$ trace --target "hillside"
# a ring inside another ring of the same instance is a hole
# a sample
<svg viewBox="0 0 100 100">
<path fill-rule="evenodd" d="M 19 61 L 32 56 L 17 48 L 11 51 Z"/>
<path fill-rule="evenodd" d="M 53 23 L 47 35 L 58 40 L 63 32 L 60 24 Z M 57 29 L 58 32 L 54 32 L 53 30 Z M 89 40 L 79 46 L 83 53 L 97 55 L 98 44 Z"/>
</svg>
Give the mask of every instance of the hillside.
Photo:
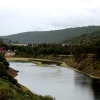
<svg viewBox="0 0 100 100">
<path fill-rule="evenodd" d="M 71 44 L 82 43 L 88 41 L 94 41 L 100 39 L 100 31 L 96 31 L 88 34 L 83 34 L 74 38 L 66 40 L 66 41 L 63 42 L 65 43 L 73 43 Z"/>
<path fill-rule="evenodd" d="M 2 38 L 6 38 L 12 40 L 10 41 L 15 41 L 15 42 L 17 41 L 21 43 L 38 43 L 36 44 L 45 43 L 61 43 L 66 40 L 70 38 L 73 38 L 79 36 L 83 34 L 88 34 L 98 30 L 100 30 L 100 26 L 85 26 L 87 27 L 82 27 L 70 28 L 59 30 L 43 31 L 29 32 L 25 32 L 12 35 L 6 36 L 1 36 Z"/>
</svg>

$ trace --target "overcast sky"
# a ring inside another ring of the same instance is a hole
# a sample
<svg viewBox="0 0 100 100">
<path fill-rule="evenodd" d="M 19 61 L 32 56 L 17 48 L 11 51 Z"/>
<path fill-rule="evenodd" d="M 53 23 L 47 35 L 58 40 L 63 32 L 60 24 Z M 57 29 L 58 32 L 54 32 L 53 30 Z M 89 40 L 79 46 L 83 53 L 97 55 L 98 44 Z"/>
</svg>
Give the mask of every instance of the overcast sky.
<svg viewBox="0 0 100 100">
<path fill-rule="evenodd" d="M 54 30 L 67 28 L 72 27 L 78 27 L 92 25 L 100 25 L 100 0 L 0 0 L 0 36 L 5 35 L 15 34 L 20 32 L 31 31 L 39 31 Z"/>
</svg>

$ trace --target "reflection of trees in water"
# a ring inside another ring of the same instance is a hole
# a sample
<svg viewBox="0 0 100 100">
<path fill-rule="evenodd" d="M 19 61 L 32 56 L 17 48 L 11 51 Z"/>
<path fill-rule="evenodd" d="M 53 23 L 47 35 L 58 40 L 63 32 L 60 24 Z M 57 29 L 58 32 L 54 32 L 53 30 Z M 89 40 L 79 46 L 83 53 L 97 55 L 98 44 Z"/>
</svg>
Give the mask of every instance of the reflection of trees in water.
<svg viewBox="0 0 100 100">
<path fill-rule="evenodd" d="M 75 81 L 76 87 L 78 85 L 82 87 L 86 87 L 89 88 L 90 87 L 93 92 L 94 96 L 94 100 L 100 100 L 100 80 L 98 79 L 94 79 L 87 76 L 81 73 L 76 73 L 75 77 Z"/>
<path fill-rule="evenodd" d="M 91 78 L 90 78 L 85 75 L 81 73 L 76 73 L 75 78 L 75 84 L 78 85 L 82 85 L 80 86 L 84 87 L 87 86 L 85 87 L 90 86 L 91 82 Z"/>
<path fill-rule="evenodd" d="M 94 94 L 95 100 L 100 100 L 100 80 L 98 79 L 92 79 L 91 82 L 91 86 Z"/>
</svg>

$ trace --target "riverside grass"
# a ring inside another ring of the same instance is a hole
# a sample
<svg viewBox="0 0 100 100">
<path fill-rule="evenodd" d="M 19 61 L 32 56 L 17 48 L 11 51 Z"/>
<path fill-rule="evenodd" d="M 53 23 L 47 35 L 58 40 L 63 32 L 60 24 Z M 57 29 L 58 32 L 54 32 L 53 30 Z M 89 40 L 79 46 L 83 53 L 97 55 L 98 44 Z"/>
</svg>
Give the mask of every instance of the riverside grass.
<svg viewBox="0 0 100 100">
<path fill-rule="evenodd" d="M 0 79 L 0 100 L 56 100 L 54 99 L 50 96 L 43 96 L 35 94 L 30 91 L 24 87 L 25 88 L 20 88 L 13 84 L 2 79 Z"/>
<path fill-rule="evenodd" d="M 18 83 L 16 79 L 14 79 L 13 75 L 12 77 L 10 73 L 8 73 L 9 69 L 10 68 L 6 69 L 4 68 L 6 67 L 2 64 L 4 63 L 2 61 L 0 66 L 1 68 L 5 67 L 3 68 L 5 69 L 2 69 L 0 70 L 6 72 L 4 73 L 0 76 L 0 100 L 54 100 L 56 99 L 48 95 L 44 96 L 32 93 L 29 89 L 22 85 Z M 2 58 L 3 60 L 3 55 Z M 26 61 L 28 60 L 23 60 Z M 17 60 L 19 60 L 18 58 Z M 17 71 L 16 72 L 17 74 Z"/>
<path fill-rule="evenodd" d="M 59 62 L 61 66 L 66 67 L 81 73 L 80 72 L 92 78 L 100 79 L 100 77 L 94 75 L 88 74 L 88 73 L 78 70 L 77 68 L 74 68 L 74 66 L 75 66 L 76 62 L 75 62 L 71 59 L 70 58 L 67 58 L 63 60 L 59 60 L 59 61 L 57 61 L 52 59 L 52 60 L 49 60 L 49 59 L 39 59 L 39 58 L 20 58 L 20 57 L 9 57 L 9 58 L 6 58 L 8 61 L 35 61 L 35 62 L 38 62 L 35 64 L 42 65 L 42 63 L 41 63 L 42 61 L 47 61 L 47 62 L 55 62 L 56 63 L 56 62 Z M 77 66 L 81 66 L 78 63 Z M 65 61 L 65 60 L 67 60 Z M 68 61 L 66 62 L 66 61 Z"/>
</svg>

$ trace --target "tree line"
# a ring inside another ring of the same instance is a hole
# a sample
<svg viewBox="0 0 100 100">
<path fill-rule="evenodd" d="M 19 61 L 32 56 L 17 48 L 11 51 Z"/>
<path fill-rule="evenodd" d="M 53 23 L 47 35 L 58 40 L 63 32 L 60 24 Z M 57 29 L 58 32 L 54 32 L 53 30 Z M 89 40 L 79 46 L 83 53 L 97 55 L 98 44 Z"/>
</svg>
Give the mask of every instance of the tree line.
<svg viewBox="0 0 100 100">
<path fill-rule="evenodd" d="M 95 56 L 95 58 L 100 58 L 100 51 L 99 53 L 100 49 L 100 40 L 96 40 L 96 41 L 90 43 L 82 44 L 81 43 L 76 45 L 67 45 L 67 44 L 64 46 L 63 46 L 60 44 L 48 44 L 44 43 L 40 44 L 37 46 L 15 46 L 11 45 L 9 48 L 12 50 L 16 50 L 16 56 L 29 57 L 35 57 L 43 55 L 51 55 L 55 56 L 64 55 L 74 55 L 74 57 L 78 57 L 82 54 L 94 54 Z"/>
<path fill-rule="evenodd" d="M 0 47 L 5 47 L 6 51 L 7 50 L 9 49 L 13 51 L 16 50 L 16 56 L 25 57 L 35 57 L 47 55 L 59 56 L 60 55 L 74 55 L 75 59 L 76 58 L 83 54 L 87 55 L 88 54 L 93 54 L 96 59 L 99 59 L 100 57 L 100 51 L 99 53 L 100 49 L 100 39 L 89 43 L 82 44 L 84 43 L 76 44 L 72 44 L 63 46 L 60 44 L 47 44 L 45 43 L 39 44 L 36 46 L 16 46 L 12 45 L 8 46 L 4 44 L 1 42 L 0 43 Z"/>
</svg>

